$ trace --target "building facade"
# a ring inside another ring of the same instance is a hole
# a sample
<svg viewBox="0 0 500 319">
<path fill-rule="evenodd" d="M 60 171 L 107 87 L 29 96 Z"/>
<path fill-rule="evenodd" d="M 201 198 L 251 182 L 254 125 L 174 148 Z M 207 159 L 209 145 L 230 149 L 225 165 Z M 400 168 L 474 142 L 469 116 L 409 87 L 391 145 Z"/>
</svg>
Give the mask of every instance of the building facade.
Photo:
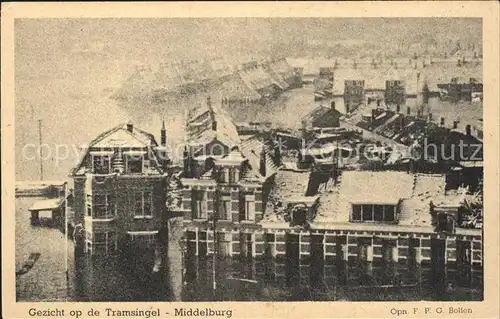
<svg viewBox="0 0 500 319">
<path fill-rule="evenodd" d="M 166 135 L 164 126 L 161 133 L 162 144 L 158 145 L 153 135 L 135 127 L 131 122 L 114 128 L 102 134 L 92 141 L 78 164 L 73 170 L 71 175 L 74 181 L 74 201 L 77 249 L 90 254 L 113 254 L 131 247 L 151 248 L 165 235 L 167 218 L 166 202 L 167 170 L 170 162 L 166 150 Z"/>
<path fill-rule="evenodd" d="M 235 126 L 224 111 L 207 99 L 206 105 L 199 110 L 193 111 L 186 125 L 188 145 L 184 154 L 184 169 L 179 177 L 182 190 L 182 205 L 178 210 L 183 214 L 185 238 L 189 255 L 204 256 L 212 254 L 216 250 L 221 257 L 244 256 L 253 257 L 262 254 L 264 239 L 260 224 L 264 211 L 264 206 L 277 168 L 272 158 L 274 153 L 260 140 L 253 136 L 241 141 Z"/>
<path fill-rule="evenodd" d="M 180 178 L 182 189 L 182 205 L 180 209 L 183 215 L 185 236 L 189 255 L 202 257 L 215 254 L 226 257 L 270 258 L 285 261 L 296 266 L 319 262 L 330 268 L 338 261 L 349 263 L 359 262 L 421 264 L 454 264 L 482 267 L 482 226 L 466 227 L 464 222 L 474 214 L 466 210 L 470 199 L 465 188 L 449 186 L 448 173 L 435 174 L 398 171 L 378 171 L 364 170 L 356 163 L 352 165 L 340 158 L 314 161 L 306 168 L 285 163 L 278 169 L 265 145 L 255 136 L 241 138 L 229 118 L 208 100 L 206 109 L 191 117 L 187 124 L 189 146 L 185 152 L 184 170 Z M 351 139 L 342 132 L 335 131 L 336 136 Z"/>
</svg>

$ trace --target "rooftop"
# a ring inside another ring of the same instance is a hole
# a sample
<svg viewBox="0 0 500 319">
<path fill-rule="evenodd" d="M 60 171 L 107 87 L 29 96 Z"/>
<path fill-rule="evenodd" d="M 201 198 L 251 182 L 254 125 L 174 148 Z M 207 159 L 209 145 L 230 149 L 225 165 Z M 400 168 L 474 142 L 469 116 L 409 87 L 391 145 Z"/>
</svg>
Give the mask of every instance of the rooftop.
<svg viewBox="0 0 500 319">
<path fill-rule="evenodd" d="M 149 149 L 154 150 L 158 145 L 153 135 L 136 127 L 130 122 L 128 123 L 120 124 L 109 130 L 102 133 L 89 143 L 86 151 L 82 153 L 78 163 L 73 170 L 73 174 L 79 174 L 83 173 L 82 168 L 85 159 L 90 152 L 95 151 L 100 151 L 114 149 L 126 149 L 130 151 L 145 151 Z"/>
<path fill-rule="evenodd" d="M 272 152 L 270 148 L 261 141 L 256 136 L 252 136 L 242 142 L 241 147 L 241 151 L 248 161 L 252 170 L 260 176 L 265 179 L 271 176 L 277 172 L 278 168 L 275 164 L 271 156 Z M 260 171 L 260 166 L 261 154 L 264 147 L 265 154 L 265 164 L 266 162 L 265 176 L 261 176 Z"/>
<path fill-rule="evenodd" d="M 284 170 L 278 171 L 275 178 L 275 184 L 271 191 L 264 215 L 263 222 L 269 222 L 284 223 L 286 202 L 298 198 L 304 198 L 305 196 L 309 181 L 310 171 L 300 171 Z M 314 195 L 309 197 L 314 198 Z"/>
<path fill-rule="evenodd" d="M 219 101 L 216 106 L 211 103 L 210 107 L 206 102 L 199 107 L 194 109 L 190 112 L 187 130 L 188 140 L 191 144 L 204 145 L 209 143 L 216 139 L 231 148 L 240 144 L 240 139 L 236 127 L 227 113 L 222 108 Z M 213 131 L 213 122 L 216 121 L 216 127 Z"/>
</svg>

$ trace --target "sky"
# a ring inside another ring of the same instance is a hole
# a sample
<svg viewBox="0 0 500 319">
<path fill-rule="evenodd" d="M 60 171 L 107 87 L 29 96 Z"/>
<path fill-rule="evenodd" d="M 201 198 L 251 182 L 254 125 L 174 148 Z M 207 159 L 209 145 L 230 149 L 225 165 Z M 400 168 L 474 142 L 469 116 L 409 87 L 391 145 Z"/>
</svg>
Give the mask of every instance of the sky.
<svg viewBox="0 0 500 319">
<path fill-rule="evenodd" d="M 428 40 L 440 42 L 460 36 L 480 43 L 482 35 L 481 19 L 459 18 L 392 18 L 388 19 L 376 18 L 301 18 L 273 18 L 195 19 L 178 18 L 174 19 L 158 19 L 23 19 L 16 21 L 16 55 L 21 62 L 20 69 L 37 63 L 64 62 L 68 57 L 62 56 L 70 52 L 77 53 L 80 47 L 90 44 L 103 43 L 102 53 L 115 58 L 142 61 L 165 59 L 196 58 L 207 55 L 220 55 L 228 57 L 263 54 L 268 55 L 283 55 L 300 53 L 308 43 L 312 43 L 316 40 L 328 42 L 356 39 L 378 43 L 392 43 Z"/>
</svg>

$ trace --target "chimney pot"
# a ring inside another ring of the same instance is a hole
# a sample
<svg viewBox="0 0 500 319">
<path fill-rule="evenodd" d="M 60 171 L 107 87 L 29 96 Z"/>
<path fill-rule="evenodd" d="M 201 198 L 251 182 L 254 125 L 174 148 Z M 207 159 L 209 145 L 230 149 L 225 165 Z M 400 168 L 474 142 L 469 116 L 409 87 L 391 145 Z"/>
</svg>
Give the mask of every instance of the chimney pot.
<svg viewBox="0 0 500 319">
<path fill-rule="evenodd" d="M 466 135 L 469 136 L 471 135 L 471 125 L 469 124 L 467 125 L 466 126 Z"/>
<path fill-rule="evenodd" d="M 262 142 L 262 147 L 260 155 L 260 173 L 262 176 L 266 176 L 266 157 L 265 148 Z"/>
<path fill-rule="evenodd" d="M 183 154 L 183 161 L 184 175 L 189 178 L 192 176 L 192 158 L 187 146 L 185 146 Z"/>
<path fill-rule="evenodd" d="M 331 104 L 331 109 L 334 110 L 336 109 L 335 101 L 332 101 Z"/>
<path fill-rule="evenodd" d="M 162 124 L 161 135 L 161 144 L 162 146 L 166 146 L 166 132 L 165 123 L 163 120 Z"/>
<path fill-rule="evenodd" d="M 458 125 L 458 122 L 457 121 L 453 121 L 453 129 L 457 129 Z"/>
<path fill-rule="evenodd" d="M 407 115 L 410 115 L 411 113 L 411 108 L 409 107 L 407 107 Z"/>
<path fill-rule="evenodd" d="M 441 117 L 440 121 L 440 125 L 443 126 L 445 125 L 445 118 L 443 117 Z"/>
<path fill-rule="evenodd" d="M 131 132 L 132 134 L 133 130 L 133 123 L 130 121 L 129 121 L 126 126 L 127 127 L 127 131 Z"/>
</svg>

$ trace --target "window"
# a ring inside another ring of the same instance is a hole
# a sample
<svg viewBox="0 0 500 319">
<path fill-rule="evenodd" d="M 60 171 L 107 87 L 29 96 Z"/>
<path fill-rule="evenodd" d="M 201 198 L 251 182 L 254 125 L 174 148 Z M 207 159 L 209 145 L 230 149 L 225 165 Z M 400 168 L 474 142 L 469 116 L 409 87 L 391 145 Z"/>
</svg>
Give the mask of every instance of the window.
<svg viewBox="0 0 500 319">
<path fill-rule="evenodd" d="M 373 206 L 371 205 L 362 205 L 362 220 L 366 221 L 371 220 L 373 220 L 373 211 L 372 213 Z"/>
<path fill-rule="evenodd" d="M 134 214 L 135 218 L 152 218 L 153 216 L 152 193 L 153 192 L 148 191 L 145 191 L 141 192 L 135 192 L 134 197 Z"/>
<path fill-rule="evenodd" d="M 92 170 L 94 174 L 109 174 L 111 170 L 111 163 L 110 156 L 101 156 L 93 155 L 92 158 Z"/>
<path fill-rule="evenodd" d="M 92 195 L 87 195 L 86 198 L 87 214 L 88 217 L 91 217 L 92 215 Z"/>
<path fill-rule="evenodd" d="M 96 219 L 110 219 L 115 217 L 116 213 L 116 201 L 114 195 L 108 194 L 94 194 L 92 195 L 87 195 L 87 199 L 86 203 L 87 209 L 87 216 Z"/>
<path fill-rule="evenodd" d="M 224 220 L 231 220 L 231 198 L 230 194 L 222 194 L 220 197 L 219 205 L 218 214 L 219 219 Z"/>
<path fill-rule="evenodd" d="M 208 243 L 207 232 L 205 231 L 200 231 L 198 234 L 198 255 L 201 256 L 207 256 L 208 252 Z"/>
<path fill-rule="evenodd" d="M 222 182 L 229 183 L 229 168 L 223 168 L 222 171 Z"/>
<path fill-rule="evenodd" d="M 353 220 L 358 221 L 362 220 L 361 216 L 361 212 L 362 210 L 361 205 L 353 205 L 353 211 L 352 218 Z"/>
<path fill-rule="evenodd" d="M 384 207 L 381 205 L 375 205 L 374 208 L 374 220 L 377 221 L 383 221 L 384 219 Z"/>
<path fill-rule="evenodd" d="M 93 252 L 100 253 L 108 253 L 115 252 L 117 248 L 117 237 L 115 232 L 110 231 L 108 232 L 96 232 L 92 233 L 87 231 L 86 240 L 86 248 L 88 252 L 95 253 Z"/>
<path fill-rule="evenodd" d="M 395 206 L 386 205 L 385 207 L 384 205 L 384 220 L 387 221 L 395 221 Z"/>
<path fill-rule="evenodd" d="M 235 168 L 231 168 L 233 169 L 229 169 L 229 183 L 237 183 L 239 180 L 239 174 L 237 169 Z"/>
<path fill-rule="evenodd" d="M 204 191 L 200 191 L 194 190 L 192 194 L 192 207 L 193 219 L 207 219 L 207 199 L 206 192 Z"/>
<path fill-rule="evenodd" d="M 219 232 L 218 234 L 217 232 L 218 238 L 217 237 L 218 249 L 218 255 L 223 257 L 227 257 L 231 256 L 232 252 L 231 247 L 232 239 L 232 235 L 231 233 Z"/>
<path fill-rule="evenodd" d="M 252 234 L 246 233 L 241 233 L 240 236 L 240 256 L 243 257 L 250 258 L 253 256 L 254 252 L 254 248 L 253 238 Z"/>
<path fill-rule="evenodd" d="M 255 219 L 255 196 L 253 195 L 245 195 L 245 210 L 244 208 L 245 214 L 245 220 L 250 221 L 254 221 Z"/>
<path fill-rule="evenodd" d="M 365 204 L 363 205 L 352 205 L 352 210 L 351 221 L 378 222 L 392 222 L 396 220 L 396 205 L 375 205 Z"/>
<path fill-rule="evenodd" d="M 135 174 L 144 172 L 143 171 L 143 160 L 142 156 L 139 156 L 135 155 L 137 156 L 127 156 L 126 165 L 126 172 L 130 174 Z"/>
<path fill-rule="evenodd" d="M 293 207 L 291 212 L 292 216 L 292 224 L 295 225 L 305 225 L 307 222 L 307 215 L 308 209 L 302 206 L 298 205 L 294 207 Z"/>
<path fill-rule="evenodd" d="M 129 232 L 130 240 L 135 244 L 147 246 L 150 246 L 154 244 L 156 240 L 156 233 L 148 232 L 141 233 L 137 232 L 138 233 Z"/>
</svg>

